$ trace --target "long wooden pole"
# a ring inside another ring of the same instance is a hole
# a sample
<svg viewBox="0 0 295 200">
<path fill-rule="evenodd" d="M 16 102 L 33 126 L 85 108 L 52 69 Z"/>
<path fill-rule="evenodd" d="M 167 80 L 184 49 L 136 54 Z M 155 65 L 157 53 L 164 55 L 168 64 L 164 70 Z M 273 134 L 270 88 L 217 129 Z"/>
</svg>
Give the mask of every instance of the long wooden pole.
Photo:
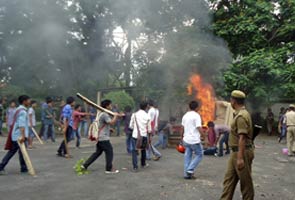
<svg viewBox="0 0 295 200">
<path fill-rule="evenodd" d="M 39 136 L 34 128 L 32 126 L 32 130 L 34 134 L 40 143 L 41 144 L 43 145 L 44 144 L 42 140 Z"/>
<path fill-rule="evenodd" d="M 25 162 L 28 170 L 28 173 L 33 176 L 36 176 L 35 170 L 34 169 L 30 158 L 26 149 L 24 142 L 22 144 L 19 140 L 17 141 L 23 156 Z"/>
<path fill-rule="evenodd" d="M 109 114 L 113 116 L 115 115 L 114 112 L 111 111 L 100 106 L 84 96 L 79 93 L 77 93 L 77 97 L 84 101 L 88 104 L 99 110 Z"/>
</svg>

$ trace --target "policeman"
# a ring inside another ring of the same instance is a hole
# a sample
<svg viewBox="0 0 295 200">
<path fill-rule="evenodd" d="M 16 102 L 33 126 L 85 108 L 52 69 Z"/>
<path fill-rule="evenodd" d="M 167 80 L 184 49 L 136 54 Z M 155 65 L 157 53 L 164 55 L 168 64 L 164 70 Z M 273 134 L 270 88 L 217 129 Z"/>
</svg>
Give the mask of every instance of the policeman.
<svg viewBox="0 0 295 200">
<path fill-rule="evenodd" d="M 231 125 L 231 132 L 229 138 L 229 145 L 232 151 L 228 163 L 228 167 L 224 179 L 224 186 L 222 195 L 220 200 L 229 200 L 233 199 L 233 197 L 237 183 L 240 181 L 241 191 L 244 200 L 254 200 L 254 190 L 251 172 L 252 170 L 252 162 L 254 158 L 254 150 L 252 138 L 253 138 L 252 121 L 250 115 L 245 107 L 245 100 L 246 96 L 243 92 L 238 90 L 234 90 L 231 94 L 231 105 L 235 111 L 234 114 L 234 118 Z"/>
<path fill-rule="evenodd" d="M 295 105 L 291 104 L 289 107 L 289 111 L 286 113 L 286 117 L 287 133 L 287 142 L 288 152 L 288 156 L 295 156 Z"/>
</svg>

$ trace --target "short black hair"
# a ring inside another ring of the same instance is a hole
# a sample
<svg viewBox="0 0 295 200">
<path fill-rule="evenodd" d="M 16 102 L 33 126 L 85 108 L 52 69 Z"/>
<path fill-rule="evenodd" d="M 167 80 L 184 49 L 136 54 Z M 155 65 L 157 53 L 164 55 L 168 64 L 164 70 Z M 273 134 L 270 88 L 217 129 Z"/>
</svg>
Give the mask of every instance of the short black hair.
<svg viewBox="0 0 295 200">
<path fill-rule="evenodd" d="M 47 104 L 53 102 L 53 101 L 52 97 L 46 97 L 46 102 Z"/>
<path fill-rule="evenodd" d="M 149 104 L 147 103 L 149 102 L 143 101 L 142 101 L 139 106 L 141 110 L 146 110 Z"/>
<path fill-rule="evenodd" d="M 169 121 L 171 122 L 175 122 L 176 120 L 176 118 L 174 117 L 170 117 Z"/>
<path fill-rule="evenodd" d="M 112 101 L 108 99 L 104 100 L 101 102 L 101 107 L 106 108 L 113 103 L 112 102 Z"/>
<path fill-rule="evenodd" d="M 76 104 L 74 108 L 75 110 L 79 108 L 80 107 L 82 106 L 80 104 Z"/>
<path fill-rule="evenodd" d="M 189 104 L 189 108 L 192 110 L 196 110 L 199 106 L 199 103 L 196 101 L 191 101 Z"/>
<path fill-rule="evenodd" d="M 150 106 L 154 106 L 155 105 L 154 101 L 150 99 L 148 102 L 149 107 Z"/>
<path fill-rule="evenodd" d="M 18 100 L 19 104 L 23 104 L 25 100 L 26 101 L 30 99 L 30 97 L 26 95 L 22 95 L 20 96 L 19 96 Z"/>
<path fill-rule="evenodd" d="M 74 97 L 71 96 L 67 98 L 66 101 L 67 104 L 71 104 L 75 101 Z"/>
<path fill-rule="evenodd" d="M 10 100 L 9 105 L 12 103 L 15 103 L 16 105 L 16 100 L 12 99 L 14 100 Z"/>
<path fill-rule="evenodd" d="M 245 103 L 245 98 L 241 98 L 231 97 L 232 98 L 236 101 L 238 105 L 244 105 Z"/>
<path fill-rule="evenodd" d="M 32 106 L 34 104 L 38 102 L 34 100 L 32 100 L 31 103 Z"/>
<path fill-rule="evenodd" d="M 207 125 L 209 127 L 214 127 L 215 126 L 214 122 L 210 121 L 209 121 Z"/>
</svg>

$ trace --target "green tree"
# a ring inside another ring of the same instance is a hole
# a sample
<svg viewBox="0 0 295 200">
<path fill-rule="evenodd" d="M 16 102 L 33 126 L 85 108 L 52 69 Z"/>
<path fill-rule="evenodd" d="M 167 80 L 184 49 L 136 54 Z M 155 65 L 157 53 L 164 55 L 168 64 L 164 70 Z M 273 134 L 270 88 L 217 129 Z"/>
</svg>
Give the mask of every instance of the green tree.
<svg viewBox="0 0 295 200">
<path fill-rule="evenodd" d="M 116 92 L 110 92 L 106 94 L 103 98 L 104 99 L 110 99 L 112 101 L 113 105 L 115 105 L 117 104 L 120 110 L 120 111 L 124 111 L 124 109 L 128 106 L 132 107 L 130 108 L 135 108 L 135 103 L 133 98 L 128 94 L 124 91 L 120 91 Z"/>
</svg>

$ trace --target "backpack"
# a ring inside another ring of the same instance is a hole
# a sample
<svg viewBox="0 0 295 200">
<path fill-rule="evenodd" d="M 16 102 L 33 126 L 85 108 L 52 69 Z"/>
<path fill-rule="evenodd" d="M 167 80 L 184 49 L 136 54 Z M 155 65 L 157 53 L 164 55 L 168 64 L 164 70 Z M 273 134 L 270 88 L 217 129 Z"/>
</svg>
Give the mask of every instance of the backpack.
<svg viewBox="0 0 295 200">
<path fill-rule="evenodd" d="M 89 127 L 88 134 L 88 138 L 91 142 L 92 141 L 98 142 L 100 132 L 104 129 L 105 125 L 104 123 L 100 128 L 100 120 L 99 122 L 101 115 L 102 117 L 103 112 L 99 112 L 101 113 L 97 113 L 97 115 L 95 119 L 91 124 Z"/>
</svg>

